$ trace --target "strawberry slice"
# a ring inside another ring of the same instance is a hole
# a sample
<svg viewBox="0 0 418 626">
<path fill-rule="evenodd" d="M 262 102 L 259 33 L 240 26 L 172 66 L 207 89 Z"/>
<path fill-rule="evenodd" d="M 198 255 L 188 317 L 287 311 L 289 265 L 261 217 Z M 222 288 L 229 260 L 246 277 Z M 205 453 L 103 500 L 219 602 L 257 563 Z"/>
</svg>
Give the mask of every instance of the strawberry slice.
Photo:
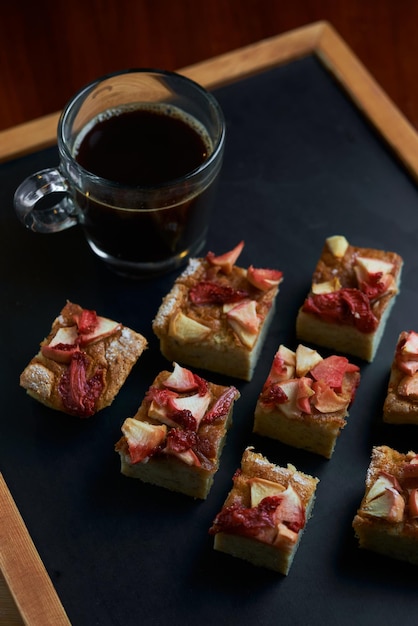
<svg viewBox="0 0 418 626">
<path fill-rule="evenodd" d="M 278 270 L 263 268 L 254 268 L 251 264 L 247 270 L 247 280 L 254 286 L 262 291 L 266 291 L 280 284 L 283 279 L 283 273 Z"/>
<path fill-rule="evenodd" d="M 241 253 L 244 246 L 244 241 L 241 241 L 237 246 L 230 251 L 221 255 L 217 256 L 212 252 L 208 252 L 206 256 L 206 260 L 211 264 L 219 267 L 224 274 L 230 274 L 235 263 Z"/>
<path fill-rule="evenodd" d="M 202 421 L 202 423 L 208 424 L 214 422 L 218 419 L 226 415 L 230 410 L 232 403 L 240 397 L 240 395 L 238 391 L 235 387 L 231 386 L 222 393 L 222 394 L 216 401 L 210 410 L 207 412 Z"/>
<path fill-rule="evenodd" d="M 127 418 L 123 424 L 121 429 L 127 441 L 130 459 L 132 464 L 138 463 L 149 457 L 162 443 L 166 439 L 167 427 L 164 425 L 154 425 L 131 418 Z"/>
<path fill-rule="evenodd" d="M 74 314 L 74 318 L 77 324 L 79 333 L 82 334 L 88 334 L 93 333 L 98 323 L 98 317 L 95 311 L 91 310 L 83 309 L 80 314 Z"/>
<path fill-rule="evenodd" d="M 61 377 L 58 387 L 58 391 L 62 399 L 64 405 L 69 412 L 84 417 L 92 416 L 95 412 L 96 403 L 105 385 L 103 369 L 98 368 L 91 378 L 87 378 L 87 373 L 90 361 L 88 354 L 77 350 L 73 355 L 69 366 Z"/>
<path fill-rule="evenodd" d="M 332 355 L 332 356 L 325 358 L 312 368 L 311 373 L 316 380 L 324 382 L 325 384 L 334 389 L 341 389 L 344 376 L 347 370 L 349 363 L 348 359 L 342 356 Z M 357 371 L 359 368 L 350 364 L 350 371 Z"/>
<path fill-rule="evenodd" d="M 221 304 L 238 302 L 248 297 L 248 293 L 244 290 L 237 290 L 228 285 L 223 285 L 209 281 L 202 281 L 190 289 L 189 294 L 189 298 L 192 303 L 197 305 L 208 304 Z"/>
</svg>

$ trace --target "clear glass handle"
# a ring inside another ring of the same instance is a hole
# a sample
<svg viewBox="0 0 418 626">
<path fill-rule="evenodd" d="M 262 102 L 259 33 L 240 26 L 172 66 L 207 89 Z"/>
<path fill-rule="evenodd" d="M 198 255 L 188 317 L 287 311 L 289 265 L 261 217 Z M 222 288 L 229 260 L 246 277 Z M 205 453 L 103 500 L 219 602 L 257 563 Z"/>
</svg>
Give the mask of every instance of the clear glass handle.
<svg viewBox="0 0 418 626">
<path fill-rule="evenodd" d="M 15 210 L 22 223 L 29 229 L 38 233 L 53 233 L 67 229 L 77 224 L 76 210 L 70 196 L 67 182 L 58 169 L 50 168 L 40 171 L 30 176 L 23 181 L 15 192 L 14 201 Z M 54 203 L 54 194 L 58 202 Z"/>
</svg>

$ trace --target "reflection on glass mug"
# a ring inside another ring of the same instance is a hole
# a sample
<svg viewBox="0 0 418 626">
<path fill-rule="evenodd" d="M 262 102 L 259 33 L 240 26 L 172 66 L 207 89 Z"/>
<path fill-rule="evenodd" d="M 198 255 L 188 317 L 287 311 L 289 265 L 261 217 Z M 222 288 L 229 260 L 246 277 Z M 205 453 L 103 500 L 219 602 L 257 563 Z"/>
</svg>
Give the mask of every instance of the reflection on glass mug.
<svg viewBox="0 0 418 626">
<path fill-rule="evenodd" d="M 93 251 L 109 266 L 120 274 L 135 277 L 155 276 L 181 266 L 191 256 L 195 256 L 204 247 L 213 197 L 222 163 L 225 139 L 225 122 L 221 108 L 214 97 L 194 81 L 173 72 L 140 69 L 123 71 L 100 78 L 79 91 L 62 112 L 58 126 L 59 166 L 38 172 L 24 180 L 15 193 L 15 209 L 22 222 L 34 232 L 51 233 L 80 224 Z M 55 193 L 59 199 L 55 206 L 45 209 L 44 197 Z"/>
</svg>

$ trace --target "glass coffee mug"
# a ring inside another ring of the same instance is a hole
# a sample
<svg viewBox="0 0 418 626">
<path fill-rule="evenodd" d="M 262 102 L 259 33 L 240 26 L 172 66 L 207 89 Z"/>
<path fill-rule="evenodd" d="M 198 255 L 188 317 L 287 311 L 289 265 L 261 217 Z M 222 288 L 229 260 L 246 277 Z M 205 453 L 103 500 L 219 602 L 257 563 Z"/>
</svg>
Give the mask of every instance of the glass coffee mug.
<svg viewBox="0 0 418 626">
<path fill-rule="evenodd" d="M 80 224 L 94 253 L 116 272 L 131 277 L 151 277 L 177 268 L 204 247 L 217 180 L 221 168 L 225 141 L 225 123 L 223 113 L 216 99 L 201 86 L 184 76 L 171 72 L 141 69 L 123 71 L 100 78 L 79 91 L 62 112 L 58 126 L 59 167 L 42 170 L 24 180 L 15 193 L 15 207 L 17 214 L 26 227 L 38 233 L 52 233 Z"/>
</svg>

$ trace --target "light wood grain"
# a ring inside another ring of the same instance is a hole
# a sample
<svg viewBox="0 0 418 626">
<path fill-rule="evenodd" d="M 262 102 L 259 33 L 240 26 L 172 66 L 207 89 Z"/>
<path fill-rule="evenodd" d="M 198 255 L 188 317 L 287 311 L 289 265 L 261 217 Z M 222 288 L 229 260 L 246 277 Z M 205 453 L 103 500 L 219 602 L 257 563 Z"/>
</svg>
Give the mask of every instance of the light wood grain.
<svg viewBox="0 0 418 626">
<path fill-rule="evenodd" d="M 24 623 L 36 626 L 69 626 L 70 622 L 58 597 L 36 549 L 30 537 L 22 518 L 6 485 L 1 473 L 0 476 L 0 569 L 17 606 Z"/>
<path fill-rule="evenodd" d="M 277 36 L 178 70 L 210 89 L 238 80 L 309 54 L 315 54 L 341 84 L 345 90 L 414 177 L 418 179 L 418 136 L 413 128 L 388 97 L 334 29 L 328 23 L 320 22 Z M 0 568 L 12 596 L 4 585 L 4 580 L 0 579 L 0 626 L 13 626 L 24 622 L 30 626 L 40 626 L 69 624 L 68 619 L 3 479 L 0 474 Z M 55 113 L 0 133 L 0 161 L 9 160 L 54 144 L 59 113 Z"/>
</svg>

